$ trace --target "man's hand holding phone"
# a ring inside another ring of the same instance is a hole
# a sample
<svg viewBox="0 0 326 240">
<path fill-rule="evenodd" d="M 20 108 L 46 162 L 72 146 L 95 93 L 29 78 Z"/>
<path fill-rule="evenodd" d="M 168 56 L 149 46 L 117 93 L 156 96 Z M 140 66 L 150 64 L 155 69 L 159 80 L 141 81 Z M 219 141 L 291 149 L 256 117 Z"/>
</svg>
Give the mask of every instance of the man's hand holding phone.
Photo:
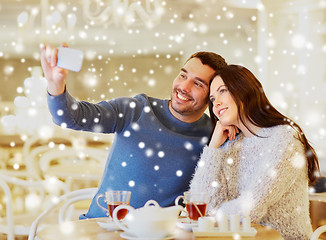
<svg viewBox="0 0 326 240">
<path fill-rule="evenodd" d="M 68 74 L 68 70 L 76 71 L 80 71 L 82 63 L 83 57 L 83 52 L 79 50 L 68 48 L 67 44 L 63 44 L 60 48 L 54 48 L 49 45 L 41 45 L 41 63 L 45 77 L 48 82 L 48 90 L 49 94 L 54 95 L 59 95 L 63 93 L 65 89 L 65 80 Z"/>
</svg>

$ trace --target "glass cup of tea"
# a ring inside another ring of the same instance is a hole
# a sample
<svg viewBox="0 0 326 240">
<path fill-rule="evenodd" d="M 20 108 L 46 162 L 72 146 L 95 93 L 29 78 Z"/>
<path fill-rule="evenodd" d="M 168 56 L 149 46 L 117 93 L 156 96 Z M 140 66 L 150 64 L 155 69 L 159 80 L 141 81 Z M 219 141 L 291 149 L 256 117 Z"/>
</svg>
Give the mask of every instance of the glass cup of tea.
<svg viewBox="0 0 326 240">
<path fill-rule="evenodd" d="M 115 191 L 111 190 L 113 191 L 108 191 L 103 194 L 99 194 L 96 198 L 96 202 L 99 207 L 106 211 L 108 216 L 109 215 L 112 219 L 114 209 L 118 206 L 121 205 L 129 205 L 130 201 L 131 193 L 130 191 Z M 118 219 L 121 220 L 127 215 L 128 211 L 127 209 L 122 209 L 118 211 L 117 216 Z M 104 208 L 99 202 L 99 198 L 102 198 L 100 197 L 105 197 L 104 202 L 106 202 L 108 207 L 109 208 Z"/>
<path fill-rule="evenodd" d="M 177 197 L 175 201 L 175 205 L 179 205 L 179 200 L 182 199 L 186 209 L 186 214 L 189 219 L 193 221 L 198 221 L 199 216 L 200 217 L 205 217 L 208 199 L 208 194 L 204 192 L 195 192 L 186 191 L 183 195 Z"/>
</svg>

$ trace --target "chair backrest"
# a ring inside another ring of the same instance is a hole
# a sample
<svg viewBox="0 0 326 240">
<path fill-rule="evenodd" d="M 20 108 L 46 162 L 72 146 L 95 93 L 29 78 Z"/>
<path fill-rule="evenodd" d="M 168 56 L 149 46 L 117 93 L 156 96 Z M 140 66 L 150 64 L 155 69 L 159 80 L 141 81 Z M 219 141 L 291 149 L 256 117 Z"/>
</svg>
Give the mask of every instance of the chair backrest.
<svg viewBox="0 0 326 240">
<path fill-rule="evenodd" d="M 46 180 L 40 181 L 33 181 L 25 180 L 10 176 L 0 173 L 0 187 L 4 193 L 5 198 L 6 211 L 7 239 L 12 240 L 15 238 L 15 232 L 14 217 L 13 204 L 12 206 L 13 201 L 13 197 L 9 185 L 20 186 L 27 190 L 28 189 L 35 191 L 36 190 L 39 195 L 39 199 L 38 197 L 40 203 L 45 203 L 46 193 L 51 192 L 51 181 L 56 184 L 56 189 L 60 190 L 64 193 L 68 193 L 68 189 L 64 183 L 58 180 L 53 181 L 53 179 Z M 33 212 L 42 210 L 42 204 L 35 207 L 37 208 L 33 208 Z"/>
<path fill-rule="evenodd" d="M 107 152 L 108 151 L 94 148 L 84 148 L 76 149 L 72 147 L 67 147 L 63 150 L 57 149 L 57 148 L 44 152 L 44 154 L 40 157 L 39 162 L 40 167 L 42 172 L 46 172 L 50 166 L 52 161 L 57 161 L 71 159 L 69 160 L 84 159 L 90 160 L 88 161 L 94 160 L 98 163 L 104 166 L 106 160 Z"/>
<path fill-rule="evenodd" d="M 65 218 L 69 209 L 72 205 L 74 203 L 78 201 L 90 199 L 92 199 L 96 193 L 98 189 L 96 188 L 88 188 L 84 189 L 81 189 L 70 192 L 61 196 L 56 203 L 54 203 L 42 212 L 34 221 L 31 226 L 28 238 L 28 240 L 34 240 L 39 225 L 50 213 L 60 206 L 58 220 L 59 223 L 69 220 Z"/>
<path fill-rule="evenodd" d="M 68 146 L 73 145 L 73 138 L 63 134 L 56 134 L 48 138 L 42 138 L 37 134 L 36 134 L 27 139 L 24 144 L 22 151 L 26 166 L 28 174 L 29 177 L 34 179 L 39 180 L 43 179 L 43 176 L 41 176 L 41 172 L 37 161 L 38 159 L 38 155 L 40 155 L 45 152 L 51 150 L 52 148 L 49 144 L 50 142 L 54 142 L 63 144 Z"/>
<path fill-rule="evenodd" d="M 72 220 L 71 219 L 71 215 L 69 215 L 69 213 L 73 208 L 73 204 L 76 202 L 85 200 L 89 200 L 93 198 L 98 190 L 98 188 L 84 188 L 86 189 L 81 189 L 73 191 L 67 194 L 66 195 L 65 203 L 61 206 L 59 210 L 58 221 L 60 223 L 68 221 Z"/>
</svg>

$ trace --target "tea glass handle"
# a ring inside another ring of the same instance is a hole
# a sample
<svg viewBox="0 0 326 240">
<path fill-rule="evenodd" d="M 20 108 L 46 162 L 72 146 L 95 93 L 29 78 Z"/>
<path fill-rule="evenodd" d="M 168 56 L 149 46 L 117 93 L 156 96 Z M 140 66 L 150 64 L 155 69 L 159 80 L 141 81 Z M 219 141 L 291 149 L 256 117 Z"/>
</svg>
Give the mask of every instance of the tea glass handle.
<svg viewBox="0 0 326 240">
<path fill-rule="evenodd" d="M 181 195 L 179 196 L 175 199 L 175 205 L 178 206 L 179 204 L 180 199 L 183 199 L 183 203 L 184 201 L 184 196 Z M 184 208 L 181 212 L 181 216 L 186 216 L 187 218 L 188 214 L 188 213 Z"/>
<path fill-rule="evenodd" d="M 98 201 L 99 199 L 100 198 L 105 196 L 103 194 L 99 194 L 96 198 L 96 202 L 99 207 L 101 208 L 106 212 L 108 212 L 106 214 L 108 215 L 109 214 L 108 209 L 104 208 L 101 204 L 100 205 Z"/>
<path fill-rule="evenodd" d="M 180 199 L 183 199 L 184 201 L 184 196 L 180 196 L 182 195 L 178 196 L 175 200 L 175 205 L 178 206 L 179 204 Z"/>
<path fill-rule="evenodd" d="M 154 200 L 149 200 L 145 203 L 144 207 L 147 207 L 151 205 L 158 206 L 160 205 Z"/>
<path fill-rule="evenodd" d="M 113 214 L 113 220 L 119 227 L 121 229 L 125 231 L 130 233 L 130 229 L 127 227 L 128 226 L 122 223 L 126 220 L 119 220 L 117 216 L 118 211 L 122 209 L 126 209 L 130 212 L 128 214 L 133 211 L 135 210 L 132 206 L 128 205 L 121 205 L 117 206 L 114 210 L 112 216 Z M 124 219 L 126 219 L 125 217 Z"/>
<path fill-rule="evenodd" d="M 310 239 L 311 240 L 318 240 L 320 235 L 324 232 L 326 232 L 326 225 L 325 225 L 318 227 L 313 233 Z"/>
</svg>

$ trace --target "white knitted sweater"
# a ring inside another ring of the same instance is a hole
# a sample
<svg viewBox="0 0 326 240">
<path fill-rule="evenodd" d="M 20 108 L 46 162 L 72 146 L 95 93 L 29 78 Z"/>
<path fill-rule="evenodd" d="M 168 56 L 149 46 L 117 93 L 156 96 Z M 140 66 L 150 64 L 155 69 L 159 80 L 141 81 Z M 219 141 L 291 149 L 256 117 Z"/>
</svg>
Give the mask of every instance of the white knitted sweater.
<svg viewBox="0 0 326 240">
<path fill-rule="evenodd" d="M 190 185 L 190 191 L 207 191 L 209 195 L 208 214 L 215 215 L 217 211 L 229 215 L 234 214 L 249 215 L 253 222 L 274 228 L 281 233 L 284 239 L 309 239 L 312 234 L 312 229 L 309 214 L 308 184 L 307 165 L 302 144 L 297 138 L 297 134 L 294 129 L 287 125 L 281 125 L 269 128 L 262 128 L 257 134 L 265 138 L 254 136 L 245 138 L 241 132 L 235 140 L 226 142 L 218 149 L 206 146 L 204 149 Z"/>
</svg>

